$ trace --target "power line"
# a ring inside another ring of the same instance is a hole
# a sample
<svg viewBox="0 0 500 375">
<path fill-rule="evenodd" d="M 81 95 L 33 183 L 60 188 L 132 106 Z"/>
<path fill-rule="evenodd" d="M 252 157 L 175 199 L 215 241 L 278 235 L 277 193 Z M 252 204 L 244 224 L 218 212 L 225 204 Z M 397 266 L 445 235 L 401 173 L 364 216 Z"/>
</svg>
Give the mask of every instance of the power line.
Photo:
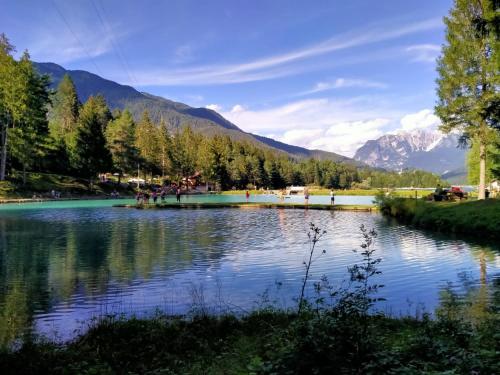
<svg viewBox="0 0 500 375">
<path fill-rule="evenodd" d="M 103 5 L 99 2 L 101 8 L 101 12 L 99 10 L 94 0 L 91 0 L 92 4 L 101 23 L 108 33 L 110 38 L 112 47 L 116 55 L 120 61 L 129 78 L 131 82 L 136 83 L 135 78 L 132 73 L 129 65 L 121 49 L 119 43 L 115 39 L 110 26 L 109 22 L 107 22 Z M 101 15 L 102 11 L 102 17 Z"/>
<path fill-rule="evenodd" d="M 102 76 L 103 76 L 102 72 L 100 70 L 95 61 L 85 46 L 71 27 L 69 23 L 64 15 L 58 7 L 55 1 L 56 0 L 52 0 L 52 3 L 54 7 L 73 36 L 77 42 L 81 47 L 89 59 L 93 64 L 96 69 L 97 72 Z"/>
</svg>

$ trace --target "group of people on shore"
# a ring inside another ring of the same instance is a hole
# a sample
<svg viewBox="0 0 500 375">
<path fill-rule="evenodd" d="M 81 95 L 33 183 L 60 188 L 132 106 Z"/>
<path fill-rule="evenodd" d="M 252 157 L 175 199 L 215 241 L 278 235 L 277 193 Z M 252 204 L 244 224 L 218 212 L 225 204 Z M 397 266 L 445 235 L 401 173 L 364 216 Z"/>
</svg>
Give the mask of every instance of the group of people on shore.
<svg viewBox="0 0 500 375">
<path fill-rule="evenodd" d="M 149 204 L 151 198 L 154 204 L 158 204 L 158 198 L 160 198 L 160 202 L 164 203 L 166 199 L 168 193 L 172 191 L 175 192 L 176 198 L 176 202 L 181 203 L 181 191 L 180 186 L 172 185 L 168 187 L 167 186 L 163 186 L 159 188 L 152 188 L 151 190 L 141 191 L 136 192 L 136 201 L 138 205 L 143 204 Z"/>
</svg>

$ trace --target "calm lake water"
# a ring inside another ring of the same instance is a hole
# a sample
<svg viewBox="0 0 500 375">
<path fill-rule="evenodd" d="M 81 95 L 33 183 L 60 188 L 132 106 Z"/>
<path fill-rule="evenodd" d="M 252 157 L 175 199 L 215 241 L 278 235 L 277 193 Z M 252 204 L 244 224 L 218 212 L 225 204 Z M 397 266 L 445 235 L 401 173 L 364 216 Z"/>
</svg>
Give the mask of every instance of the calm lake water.
<svg viewBox="0 0 500 375">
<path fill-rule="evenodd" d="M 449 283 L 458 291 L 481 286 L 500 278 L 500 247 L 477 244 L 420 231 L 390 222 L 377 213 L 273 209 L 147 210 L 112 208 L 113 204 L 127 201 L 102 201 L 80 201 L 0 205 L 0 344 L 8 342 L 29 326 L 52 339 L 69 339 L 92 318 L 115 313 L 147 315 L 158 309 L 168 313 L 185 313 L 201 300 L 215 310 L 228 308 L 236 312 L 243 312 L 256 307 L 265 295 L 281 307 L 290 307 L 298 294 L 303 273 L 303 261 L 308 248 L 307 233 L 309 222 L 314 223 L 327 231 L 317 248 L 326 252 L 312 267 L 311 272 L 316 280 L 325 273 L 333 285 L 337 285 L 347 278 L 347 267 L 361 260 L 354 251 L 362 241 L 359 228 L 362 224 L 379 232 L 375 246 L 382 261 L 380 268 L 383 272 L 377 281 L 386 285 L 379 294 L 388 300 L 378 307 L 394 314 L 414 314 L 417 308 L 432 312 L 439 302 L 439 292 Z M 242 201 L 242 196 L 200 196 L 184 198 L 193 201 Z M 337 196 L 336 202 L 342 204 L 370 204 L 373 197 Z M 329 202 L 329 197 L 312 196 L 311 203 Z M 277 199 L 273 197 L 256 196 L 252 200 Z"/>
</svg>

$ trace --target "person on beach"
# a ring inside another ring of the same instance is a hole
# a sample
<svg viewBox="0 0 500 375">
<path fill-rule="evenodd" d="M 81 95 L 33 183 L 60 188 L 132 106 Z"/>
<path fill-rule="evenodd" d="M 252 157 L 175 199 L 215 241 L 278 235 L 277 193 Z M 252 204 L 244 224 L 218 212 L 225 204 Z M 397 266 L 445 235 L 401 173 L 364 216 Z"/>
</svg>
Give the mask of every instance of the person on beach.
<svg viewBox="0 0 500 375">
<path fill-rule="evenodd" d="M 165 199 L 166 192 L 165 189 L 166 188 L 162 188 L 160 195 L 161 203 L 164 203 Z"/>
<path fill-rule="evenodd" d="M 143 203 L 145 204 L 149 204 L 149 202 L 150 196 L 148 192 L 145 192 L 143 195 Z"/>
<path fill-rule="evenodd" d="M 179 187 L 178 187 L 176 191 L 176 199 L 179 204 L 181 200 L 181 198 L 180 200 L 181 196 L 181 191 Z"/>
<path fill-rule="evenodd" d="M 141 203 L 142 195 L 140 191 L 139 190 L 136 194 L 136 202 L 138 206 Z"/>
<path fill-rule="evenodd" d="M 335 198 L 333 189 L 331 189 L 330 194 L 331 200 L 331 204 L 333 207 L 335 199 Z"/>
<path fill-rule="evenodd" d="M 154 189 L 152 193 L 153 203 L 156 204 L 157 202 L 157 191 L 155 190 Z"/>
<path fill-rule="evenodd" d="M 246 194 L 246 199 L 248 202 L 250 195 L 250 194 L 248 190 L 246 190 L 245 196 Z"/>
<path fill-rule="evenodd" d="M 309 201 L 309 190 L 307 189 L 305 189 L 304 194 L 305 201 L 305 205 L 308 205 Z"/>
</svg>

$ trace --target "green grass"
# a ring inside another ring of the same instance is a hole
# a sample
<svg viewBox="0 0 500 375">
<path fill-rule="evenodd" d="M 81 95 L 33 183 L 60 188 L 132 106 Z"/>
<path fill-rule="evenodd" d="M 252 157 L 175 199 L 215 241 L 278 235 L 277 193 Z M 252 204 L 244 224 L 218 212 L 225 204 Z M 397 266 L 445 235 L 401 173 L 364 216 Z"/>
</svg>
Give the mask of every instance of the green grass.
<svg viewBox="0 0 500 375">
<path fill-rule="evenodd" d="M 69 176 L 53 174 L 39 173 L 27 173 L 27 179 L 26 184 L 23 184 L 21 173 L 12 172 L 7 181 L 0 182 L 0 199 L 10 199 L 31 198 L 34 194 L 50 199 L 52 190 L 61 192 L 62 197 L 74 197 L 108 195 L 116 188 L 122 195 L 127 194 L 132 195 L 133 191 L 114 184 L 106 184 L 94 183 L 92 192 L 89 189 L 88 180 Z"/>
<path fill-rule="evenodd" d="M 388 199 L 382 199 L 380 203 L 380 208 L 383 214 L 395 217 L 418 227 L 446 233 L 450 233 L 461 234 L 485 238 L 500 238 L 500 199 L 491 199 L 479 201 L 447 202 L 429 202 L 421 200 L 417 200 L 400 198 L 390 198 Z"/>
<path fill-rule="evenodd" d="M 499 321 L 498 316 L 490 318 L 475 326 L 460 320 L 442 318 L 437 320 L 406 318 L 391 318 L 383 316 L 335 318 L 334 310 L 317 316 L 313 311 L 301 316 L 289 311 L 264 310 L 239 318 L 231 315 L 219 317 L 197 317 L 189 319 L 175 318 L 159 315 L 149 319 L 123 319 L 107 318 L 93 325 L 88 332 L 69 343 L 59 344 L 41 341 L 27 342 L 17 350 L 3 349 L 0 353 L 0 373 L 5 374 L 188 374 L 311 374 L 352 373 L 375 374 L 494 374 L 500 370 L 500 336 L 497 329 Z"/>
</svg>

